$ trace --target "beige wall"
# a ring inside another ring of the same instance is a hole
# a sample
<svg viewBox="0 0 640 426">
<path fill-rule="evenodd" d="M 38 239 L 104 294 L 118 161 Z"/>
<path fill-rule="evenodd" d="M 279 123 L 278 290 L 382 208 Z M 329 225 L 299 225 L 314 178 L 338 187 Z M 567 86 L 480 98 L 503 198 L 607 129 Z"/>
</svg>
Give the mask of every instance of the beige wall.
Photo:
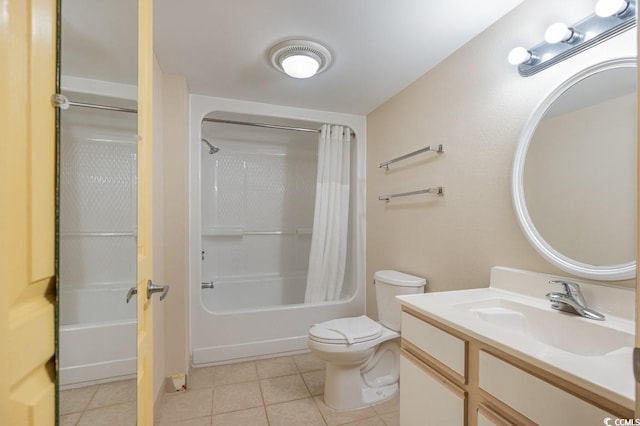
<svg viewBox="0 0 640 426">
<path fill-rule="evenodd" d="M 512 159 L 519 135 L 529 115 L 544 96 L 562 81 L 584 67 L 608 58 L 623 56 L 635 50 L 635 31 L 628 32 L 532 77 L 522 78 L 506 60 L 509 50 L 518 45 L 530 47 L 540 42 L 546 26 L 557 21 L 573 23 L 592 13 L 595 1 L 589 0 L 528 0 L 397 95 L 368 115 L 367 178 L 367 313 L 376 318 L 375 297 L 372 282 L 374 270 L 395 269 L 428 278 L 428 292 L 481 287 L 488 285 L 490 267 L 500 265 L 562 275 L 569 275 L 556 269 L 539 256 L 524 238 L 513 212 L 510 191 Z M 426 146 L 444 143 L 445 154 L 424 154 L 401 163 L 387 171 L 377 168 L 378 163 Z M 380 194 L 406 191 L 440 185 L 447 187 L 445 197 L 424 195 L 384 202 L 376 200 Z"/>
<path fill-rule="evenodd" d="M 183 76 L 172 74 L 163 74 L 163 119 L 164 130 L 163 147 L 164 151 L 163 166 L 163 196 L 164 224 L 163 228 L 164 248 L 163 270 L 165 283 L 170 285 L 170 294 L 164 301 L 165 311 L 165 377 L 174 375 L 187 374 L 189 365 L 188 324 L 188 286 L 187 259 L 189 251 L 187 243 L 188 229 L 187 201 L 188 191 L 188 100 L 189 94 L 186 81 Z"/>
</svg>

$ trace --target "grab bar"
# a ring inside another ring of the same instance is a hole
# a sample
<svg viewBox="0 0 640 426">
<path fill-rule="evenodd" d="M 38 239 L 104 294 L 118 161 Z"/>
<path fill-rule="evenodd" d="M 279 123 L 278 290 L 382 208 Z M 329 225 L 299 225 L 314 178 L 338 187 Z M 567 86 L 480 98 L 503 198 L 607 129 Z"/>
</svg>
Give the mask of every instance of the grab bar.
<svg viewBox="0 0 640 426">
<path fill-rule="evenodd" d="M 299 228 L 295 230 L 245 230 L 242 228 L 210 228 L 204 231 L 204 235 L 211 236 L 224 236 L 228 237 L 235 236 L 241 237 L 245 235 L 310 235 L 312 232 L 312 228 Z"/>
<path fill-rule="evenodd" d="M 133 232 L 61 232 L 59 237 L 135 237 L 137 233 Z"/>
<path fill-rule="evenodd" d="M 381 163 L 379 163 L 378 167 L 381 168 L 389 169 L 389 165 L 396 162 L 403 160 L 427 151 L 433 151 L 439 153 L 443 153 L 443 145 L 439 144 L 433 148 L 429 146 L 395 158 L 391 160 Z"/>
<path fill-rule="evenodd" d="M 244 231 L 244 235 L 296 235 L 297 233 L 296 231 L 282 230 L 283 231 L 271 230 L 267 230 L 263 231 L 259 230 L 247 230 L 249 231 Z"/>
<path fill-rule="evenodd" d="M 428 193 L 436 194 L 439 196 L 444 196 L 444 187 L 440 186 L 441 187 L 428 188 L 420 190 L 412 191 L 408 192 L 391 194 L 379 196 L 378 199 L 381 200 L 388 201 L 393 198 L 396 198 L 421 194 Z"/>
</svg>

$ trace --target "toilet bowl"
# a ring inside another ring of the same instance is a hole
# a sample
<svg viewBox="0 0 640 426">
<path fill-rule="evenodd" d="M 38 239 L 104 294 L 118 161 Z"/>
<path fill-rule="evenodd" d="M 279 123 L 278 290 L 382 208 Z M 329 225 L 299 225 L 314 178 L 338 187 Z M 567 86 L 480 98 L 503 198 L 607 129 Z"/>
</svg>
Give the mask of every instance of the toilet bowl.
<svg viewBox="0 0 640 426">
<path fill-rule="evenodd" d="M 380 402 L 390 398 L 398 392 L 401 308 L 394 296 L 424 292 L 425 279 L 398 272 L 386 270 L 375 272 L 376 297 L 380 321 L 377 322 L 365 316 L 334 319 L 312 326 L 308 334 L 308 346 L 311 351 L 326 362 L 324 401 L 329 407 L 340 410 L 360 408 Z"/>
</svg>

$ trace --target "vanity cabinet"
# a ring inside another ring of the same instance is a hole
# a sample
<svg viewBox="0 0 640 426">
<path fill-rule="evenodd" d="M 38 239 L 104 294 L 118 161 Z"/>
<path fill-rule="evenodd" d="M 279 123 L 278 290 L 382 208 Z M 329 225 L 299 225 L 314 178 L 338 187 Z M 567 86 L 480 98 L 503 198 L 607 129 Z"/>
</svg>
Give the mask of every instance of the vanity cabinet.
<svg viewBox="0 0 640 426">
<path fill-rule="evenodd" d="M 605 418 L 633 418 L 633 411 L 579 386 L 562 379 L 553 374 L 468 335 L 407 307 L 403 306 L 402 321 L 401 390 L 400 417 L 402 426 L 448 424 L 478 426 L 533 425 L 602 424 Z"/>
</svg>

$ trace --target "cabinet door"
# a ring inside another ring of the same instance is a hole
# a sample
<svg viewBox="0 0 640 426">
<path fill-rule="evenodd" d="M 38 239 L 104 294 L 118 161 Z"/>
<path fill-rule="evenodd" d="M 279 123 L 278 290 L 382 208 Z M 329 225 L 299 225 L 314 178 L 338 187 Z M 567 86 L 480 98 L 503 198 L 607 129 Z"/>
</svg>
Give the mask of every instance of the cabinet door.
<svg viewBox="0 0 640 426">
<path fill-rule="evenodd" d="M 408 354 L 403 353 L 401 357 L 400 372 L 400 386 L 401 390 L 400 407 L 400 418 L 402 426 L 447 425 L 464 425 L 466 414 L 466 393 L 461 389 L 433 370 Z"/>
</svg>

